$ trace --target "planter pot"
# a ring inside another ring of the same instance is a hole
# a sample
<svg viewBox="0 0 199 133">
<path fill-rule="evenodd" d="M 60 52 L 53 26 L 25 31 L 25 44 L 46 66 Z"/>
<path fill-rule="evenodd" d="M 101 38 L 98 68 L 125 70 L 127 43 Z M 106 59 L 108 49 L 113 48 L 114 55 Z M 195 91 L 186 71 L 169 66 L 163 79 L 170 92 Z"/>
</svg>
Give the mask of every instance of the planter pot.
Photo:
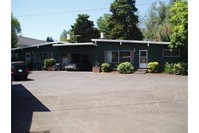
<svg viewBox="0 0 199 133">
<path fill-rule="evenodd" d="M 53 67 L 51 66 L 49 66 L 47 70 L 49 71 L 53 71 Z"/>
<path fill-rule="evenodd" d="M 95 72 L 99 73 L 100 71 L 100 67 L 92 67 L 92 72 Z"/>
</svg>

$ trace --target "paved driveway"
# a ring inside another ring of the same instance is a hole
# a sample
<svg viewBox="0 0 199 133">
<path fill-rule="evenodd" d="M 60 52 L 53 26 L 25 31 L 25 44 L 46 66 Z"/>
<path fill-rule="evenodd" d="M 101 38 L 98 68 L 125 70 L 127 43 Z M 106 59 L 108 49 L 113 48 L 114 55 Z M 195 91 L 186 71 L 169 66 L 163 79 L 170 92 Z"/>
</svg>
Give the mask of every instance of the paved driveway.
<svg viewBox="0 0 199 133">
<path fill-rule="evenodd" d="M 188 127 L 188 82 L 188 76 L 181 76 L 161 74 L 147 74 L 143 75 L 137 74 L 132 74 L 128 75 L 84 72 L 76 72 L 56 71 L 52 72 L 44 71 L 36 71 L 29 75 L 29 81 L 17 81 L 13 82 L 12 91 L 12 132 L 29 132 L 62 133 L 187 133 Z"/>
</svg>

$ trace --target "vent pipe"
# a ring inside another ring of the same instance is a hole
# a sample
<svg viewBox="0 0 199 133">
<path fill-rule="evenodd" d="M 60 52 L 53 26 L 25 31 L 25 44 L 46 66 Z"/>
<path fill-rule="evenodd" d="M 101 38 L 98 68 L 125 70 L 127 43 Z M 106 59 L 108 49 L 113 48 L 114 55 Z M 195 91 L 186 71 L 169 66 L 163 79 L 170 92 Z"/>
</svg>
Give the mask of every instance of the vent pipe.
<svg viewBox="0 0 199 133">
<path fill-rule="evenodd" d="M 100 34 L 100 38 L 103 39 L 104 37 L 104 33 L 102 31 Z"/>
</svg>

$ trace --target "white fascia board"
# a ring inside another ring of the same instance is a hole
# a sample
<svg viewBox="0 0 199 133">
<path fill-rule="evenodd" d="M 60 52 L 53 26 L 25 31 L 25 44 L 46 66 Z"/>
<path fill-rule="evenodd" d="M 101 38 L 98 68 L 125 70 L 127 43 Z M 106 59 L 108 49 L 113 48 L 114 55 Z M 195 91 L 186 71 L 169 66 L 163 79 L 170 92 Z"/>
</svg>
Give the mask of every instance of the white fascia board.
<svg viewBox="0 0 199 133">
<path fill-rule="evenodd" d="M 48 43 L 44 43 L 32 45 L 30 47 L 43 46 L 53 44 L 59 44 L 59 43 L 63 44 L 63 42 L 46 42 Z"/>
<path fill-rule="evenodd" d="M 12 50 L 16 50 L 29 48 L 36 47 L 45 46 L 46 45 L 57 44 L 64 43 L 62 42 L 48 42 L 46 43 L 36 44 L 24 47 L 16 48 L 10 49 Z"/>
<path fill-rule="evenodd" d="M 97 44 L 90 42 L 86 42 L 84 43 L 69 43 L 57 44 L 53 44 L 53 46 L 91 46 L 89 45 L 93 46 L 97 46 Z"/>
<path fill-rule="evenodd" d="M 150 44 L 157 44 L 168 45 L 171 43 L 169 42 L 160 42 L 150 41 L 146 41 L 132 40 L 116 40 L 102 39 L 92 39 L 92 41 L 96 43 L 97 42 L 111 42 L 126 43 L 135 43 Z"/>
</svg>

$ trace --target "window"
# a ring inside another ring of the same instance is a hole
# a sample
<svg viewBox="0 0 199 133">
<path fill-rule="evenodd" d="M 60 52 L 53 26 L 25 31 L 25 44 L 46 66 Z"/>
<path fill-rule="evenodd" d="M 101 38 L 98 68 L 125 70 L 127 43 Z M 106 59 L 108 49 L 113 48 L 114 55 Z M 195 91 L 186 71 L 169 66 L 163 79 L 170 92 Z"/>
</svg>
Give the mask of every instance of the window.
<svg viewBox="0 0 199 133">
<path fill-rule="evenodd" d="M 126 62 L 126 61 L 130 62 L 130 51 L 121 51 L 119 52 L 120 58 L 119 62 Z"/>
<path fill-rule="evenodd" d="M 30 62 L 31 62 L 31 53 L 26 53 L 26 64 Z"/>
<path fill-rule="evenodd" d="M 180 57 L 180 50 L 179 49 L 177 50 L 171 51 L 168 49 L 164 49 L 163 52 L 163 57 Z"/>
<path fill-rule="evenodd" d="M 107 51 L 106 60 L 108 63 L 117 63 L 124 62 L 128 61 L 129 63 L 131 60 L 131 55 L 130 57 L 131 53 L 130 51 Z"/>
<path fill-rule="evenodd" d="M 113 51 L 112 54 L 112 58 L 111 62 L 119 62 L 119 58 L 118 57 L 119 53 L 115 51 Z"/>
</svg>

